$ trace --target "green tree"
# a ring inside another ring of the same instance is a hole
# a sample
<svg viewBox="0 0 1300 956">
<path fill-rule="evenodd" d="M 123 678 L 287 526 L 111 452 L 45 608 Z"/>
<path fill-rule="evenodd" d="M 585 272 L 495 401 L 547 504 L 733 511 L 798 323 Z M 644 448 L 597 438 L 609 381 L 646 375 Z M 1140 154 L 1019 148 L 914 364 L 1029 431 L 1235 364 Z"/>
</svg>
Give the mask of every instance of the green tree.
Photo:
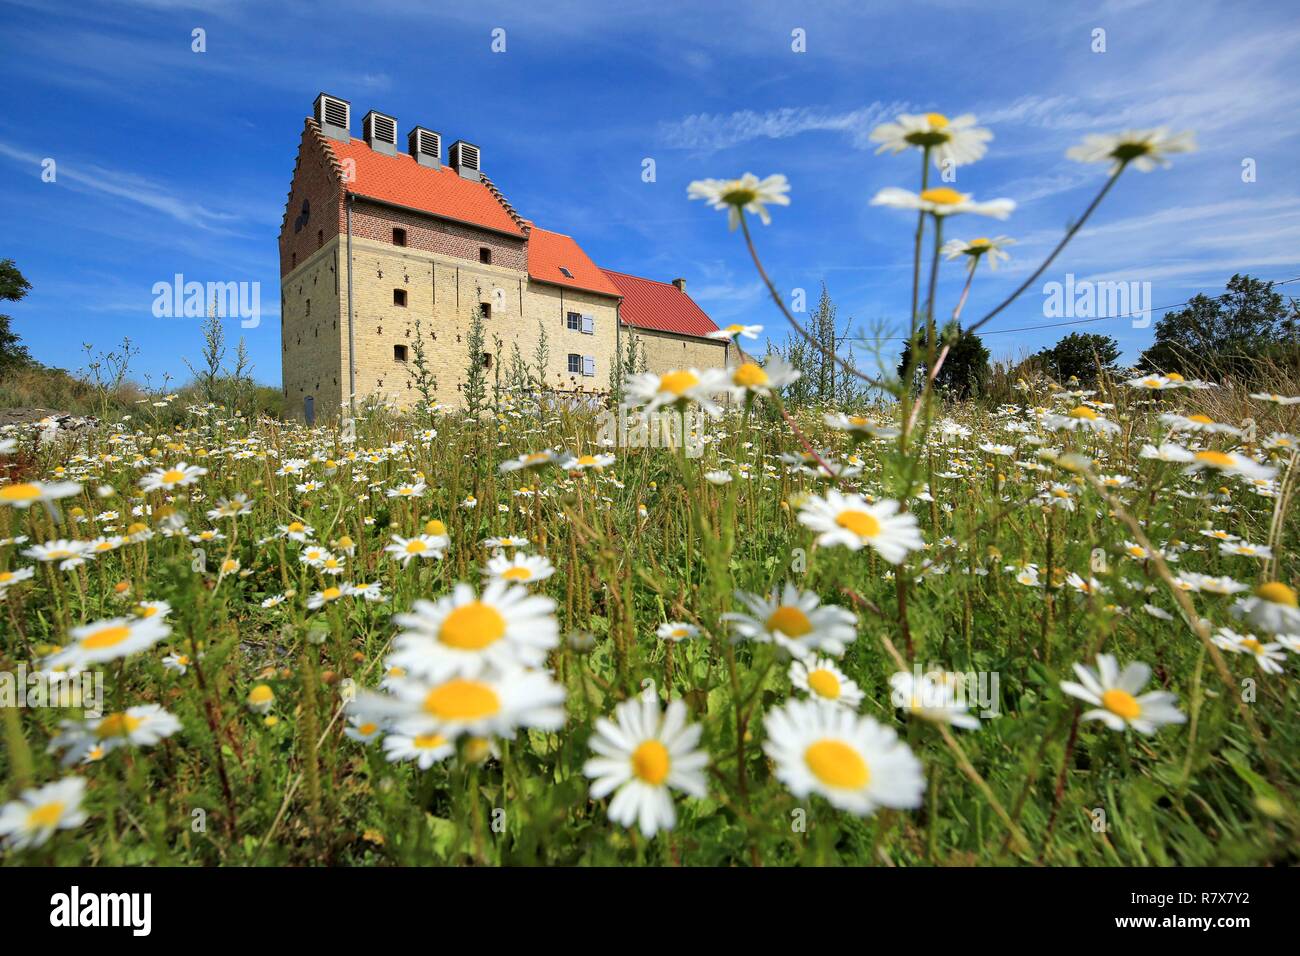
<svg viewBox="0 0 1300 956">
<path fill-rule="evenodd" d="M 1066 383 L 1072 376 L 1082 384 L 1091 387 L 1096 385 L 1101 375 L 1112 376 L 1117 372 L 1115 364 L 1120 354 L 1118 343 L 1112 337 L 1100 334 L 1074 332 L 1065 336 L 1051 347 L 1040 351 L 1036 357 L 1042 361 L 1047 372 L 1060 383 Z"/>
<path fill-rule="evenodd" d="M 951 323 L 940 332 L 938 353 L 944 344 L 950 344 L 950 349 L 935 379 L 935 390 L 948 399 L 963 400 L 976 397 L 983 392 L 990 376 L 989 353 L 978 335 L 961 329 L 957 324 Z M 919 392 L 928 374 L 928 369 L 924 357 L 930 351 L 927 338 L 923 333 L 917 346 L 920 357 L 915 370 L 914 389 Z M 899 376 L 904 376 L 911 359 L 911 343 L 904 347 L 898 367 Z"/>
<path fill-rule="evenodd" d="M 19 336 L 11 330 L 11 316 L 0 313 L 0 374 L 19 368 L 31 365 L 33 361 L 26 347 L 22 345 Z M 13 259 L 0 260 L 0 301 L 18 301 L 25 297 L 32 286 L 16 267 Z"/>
<path fill-rule="evenodd" d="M 1273 283 L 1234 273 L 1227 285 L 1226 294 L 1215 297 L 1196 295 L 1182 310 L 1167 313 L 1157 321 L 1154 344 L 1141 354 L 1138 366 L 1142 370 L 1177 373 L 1192 377 L 1216 377 L 1225 375 L 1248 380 L 1257 369 L 1261 358 L 1268 357 L 1292 367 L 1300 365 L 1300 306 L 1273 290 Z"/>
<path fill-rule="evenodd" d="M 463 389 L 466 410 L 476 417 L 483 407 L 486 399 L 486 382 L 484 357 L 491 355 L 485 351 L 485 330 L 482 310 L 476 305 L 472 313 L 470 329 L 467 338 L 467 356 L 466 377 Z"/>
</svg>

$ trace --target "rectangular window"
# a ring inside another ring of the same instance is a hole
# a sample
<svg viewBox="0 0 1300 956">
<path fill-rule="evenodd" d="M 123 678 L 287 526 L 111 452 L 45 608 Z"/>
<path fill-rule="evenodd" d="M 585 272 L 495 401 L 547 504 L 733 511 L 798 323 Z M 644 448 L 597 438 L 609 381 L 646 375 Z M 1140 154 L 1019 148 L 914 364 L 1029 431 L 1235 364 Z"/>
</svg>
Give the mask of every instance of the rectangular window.
<svg viewBox="0 0 1300 956">
<path fill-rule="evenodd" d="M 591 377 L 595 376 L 595 360 L 594 356 L 582 356 L 582 374 L 587 377 Z"/>
<path fill-rule="evenodd" d="M 305 315 L 310 316 L 311 314 L 311 300 L 306 298 L 305 303 Z"/>
<path fill-rule="evenodd" d="M 581 330 L 582 326 L 582 317 L 579 313 L 573 312 L 568 312 L 566 318 L 566 327 L 570 330 Z"/>
<path fill-rule="evenodd" d="M 406 307 L 407 303 L 407 292 L 403 289 L 393 289 L 393 305 L 401 307 Z"/>
<path fill-rule="evenodd" d="M 323 230 L 318 230 L 318 249 L 323 247 L 323 243 L 324 239 L 323 234 Z"/>
<path fill-rule="evenodd" d="M 582 374 L 583 370 L 583 356 L 577 353 L 568 353 L 568 371 L 572 374 Z"/>
<path fill-rule="evenodd" d="M 491 264 L 492 260 L 492 250 L 488 247 L 480 247 L 479 252 L 479 259 L 481 264 Z"/>
<path fill-rule="evenodd" d="M 590 315 L 582 315 L 581 320 L 582 326 L 581 331 L 585 334 L 594 334 L 594 317 Z"/>
<path fill-rule="evenodd" d="M 394 361 L 405 363 L 407 360 L 407 346 L 400 344 L 394 345 Z"/>
<path fill-rule="evenodd" d="M 393 244 L 397 246 L 404 247 L 407 245 L 407 231 L 403 228 L 395 228 L 393 230 Z"/>
<path fill-rule="evenodd" d="M 485 321 L 491 318 L 491 303 L 479 303 L 483 318 Z"/>
</svg>

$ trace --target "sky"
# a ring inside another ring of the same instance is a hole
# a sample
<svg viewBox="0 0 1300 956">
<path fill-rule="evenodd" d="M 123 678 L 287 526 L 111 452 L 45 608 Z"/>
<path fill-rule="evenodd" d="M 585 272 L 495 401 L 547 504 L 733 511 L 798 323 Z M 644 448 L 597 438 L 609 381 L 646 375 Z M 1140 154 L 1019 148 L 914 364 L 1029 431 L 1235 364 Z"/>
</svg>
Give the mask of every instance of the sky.
<svg viewBox="0 0 1300 956">
<path fill-rule="evenodd" d="M 1300 276 L 1300 82 L 1300 24 L 1293 0 L 1205 2 L 791 2 L 683 3 L 645 0 L 440 4 L 409 0 L 355 3 L 231 0 L 0 0 L 0 77 L 9 93 L 0 112 L 0 259 L 12 257 L 34 287 L 26 300 L 3 307 L 38 361 L 76 371 L 86 364 L 83 342 L 104 352 L 127 336 L 140 348 L 130 376 L 155 388 L 185 381 L 203 346 L 199 319 L 154 317 L 154 283 L 185 280 L 260 283 L 261 323 L 226 322 L 229 342 L 245 337 L 258 381 L 280 384 L 278 235 L 304 118 L 321 90 L 352 101 L 354 136 L 369 108 L 397 116 L 400 139 L 416 123 L 480 146 L 482 167 L 525 218 L 573 237 L 604 267 L 667 281 L 678 276 L 714 321 L 762 324 L 771 343 L 784 342 L 789 327 L 766 295 L 738 233 L 729 233 L 724 215 L 686 197 L 693 179 L 784 173 L 792 201 L 756 230 L 758 254 L 784 296 L 803 288 L 811 310 L 824 282 L 851 336 L 897 335 L 906 327 L 915 214 L 869 205 L 881 187 L 918 188 L 919 154 L 877 155 L 869 131 L 901 112 L 973 113 L 995 135 L 984 160 L 958 169 L 954 187 L 979 199 L 1012 198 L 1019 206 L 1007 221 L 954 216 L 946 237 L 1011 236 L 1013 259 L 994 273 L 978 272 L 962 318 L 974 322 L 1028 276 L 1101 187 L 1107 169 L 1064 157 L 1086 134 L 1160 126 L 1195 132 L 1199 149 L 1150 174 L 1129 169 L 1066 251 L 1022 297 L 983 328 L 994 357 L 1023 357 L 1074 330 L 1114 335 L 1130 362 L 1153 336 L 1127 316 L 1050 329 L 1045 282 L 1131 281 L 1155 308 L 1222 291 L 1233 272 L 1280 280 Z M 950 315 L 965 275 L 954 261 L 940 269 L 937 313 Z M 899 343 L 885 341 L 881 354 L 892 363 Z"/>
</svg>

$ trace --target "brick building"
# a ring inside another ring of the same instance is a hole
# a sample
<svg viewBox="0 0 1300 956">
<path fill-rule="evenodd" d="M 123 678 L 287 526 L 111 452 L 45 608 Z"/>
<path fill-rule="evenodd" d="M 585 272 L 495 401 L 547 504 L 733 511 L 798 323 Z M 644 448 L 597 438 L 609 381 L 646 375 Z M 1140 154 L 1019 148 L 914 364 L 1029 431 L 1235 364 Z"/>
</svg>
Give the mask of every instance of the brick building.
<svg viewBox="0 0 1300 956">
<path fill-rule="evenodd" d="M 461 140 L 452 144 L 443 163 L 440 135 L 420 125 L 409 130 L 406 150 L 398 149 L 396 118 L 372 111 L 363 118 L 361 139 L 350 136 L 351 104 L 322 93 L 304 127 L 279 241 L 281 276 L 282 383 L 288 411 L 309 419 L 333 416 L 350 397 L 382 396 L 407 405 L 416 397 L 410 378 L 415 321 L 419 320 L 439 402 L 458 405 L 468 359 L 466 339 L 475 307 L 483 310 L 486 342 L 482 362 L 491 370 L 493 336 L 505 342 L 505 359 L 514 343 L 530 363 L 541 327 L 546 329 L 550 359 L 544 376 L 548 387 L 568 392 L 607 392 L 616 356 L 626 355 L 626 335 L 635 335 L 652 372 L 685 366 L 722 367 L 727 363 L 728 345 L 705 337 L 718 328 L 686 294 L 684 280 L 664 283 L 599 268 L 572 237 L 541 228 L 519 214 L 483 171 L 479 147 Z"/>
</svg>

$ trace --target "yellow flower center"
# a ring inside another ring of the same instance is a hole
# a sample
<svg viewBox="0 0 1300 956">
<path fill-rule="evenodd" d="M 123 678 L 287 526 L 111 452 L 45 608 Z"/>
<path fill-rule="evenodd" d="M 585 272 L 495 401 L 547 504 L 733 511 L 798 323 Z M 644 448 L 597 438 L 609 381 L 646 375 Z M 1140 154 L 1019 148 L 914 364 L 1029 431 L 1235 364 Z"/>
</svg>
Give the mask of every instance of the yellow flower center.
<svg viewBox="0 0 1300 956">
<path fill-rule="evenodd" d="M 968 244 L 969 248 L 976 249 L 986 249 L 992 245 L 992 240 L 985 237 L 982 237 L 971 240 Z"/>
<path fill-rule="evenodd" d="M 185 475 L 183 471 L 176 469 L 172 469 L 165 472 L 161 478 L 162 483 L 167 484 L 173 484 L 184 479 Z"/>
<path fill-rule="evenodd" d="M 1138 558 L 1142 558 L 1146 556 L 1146 552 L 1144 548 L 1134 545 L 1127 549 L 1129 554 L 1133 557 Z"/>
<path fill-rule="evenodd" d="M 528 580 L 532 577 L 532 573 L 528 568 L 520 566 L 513 566 L 504 571 L 501 575 L 503 579 L 521 581 Z"/>
<path fill-rule="evenodd" d="M 965 197 L 960 193 L 948 187 L 936 187 L 924 191 L 920 194 L 920 198 L 927 202 L 940 205 L 954 205 L 962 202 Z"/>
<path fill-rule="evenodd" d="M 634 774 L 640 779 L 653 786 L 661 785 L 669 774 L 671 762 L 667 748 L 657 740 L 646 740 L 638 746 L 631 756 L 631 762 Z"/>
<path fill-rule="evenodd" d="M 341 589 L 337 587 L 331 587 L 326 589 L 322 593 L 322 597 L 327 601 L 332 601 L 338 599 L 341 595 Z"/>
<path fill-rule="evenodd" d="M 416 554 L 425 550 L 426 546 L 424 542 L 419 540 L 412 540 L 407 543 L 405 549 L 408 554 Z"/>
<path fill-rule="evenodd" d="M 506 629 L 506 621 L 496 609 L 479 601 L 474 601 L 453 610 L 441 625 L 439 639 L 444 644 L 461 650 L 479 650 L 492 644 L 504 636 Z"/>
<path fill-rule="evenodd" d="M 769 377 L 763 368 L 752 362 L 746 362 L 739 366 L 733 375 L 733 382 L 743 387 L 755 387 L 767 384 Z"/>
<path fill-rule="evenodd" d="M 111 626 L 97 631 L 84 638 L 81 643 L 83 648 L 96 650 L 109 648 L 117 645 L 128 639 L 131 635 L 131 628 L 123 626 Z"/>
<path fill-rule="evenodd" d="M 819 669 L 809 673 L 807 679 L 810 688 L 819 696 L 830 699 L 838 699 L 841 692 L 840 683 L 835 674 L 828 670 Z"/>
<path fill-rule="evenodd" d="M 97 737 L 101 739 L 112 737 L 126 737 L 144 722 L 141 718 L 131 716 L 123 712 L 108 715 L 99 722 L 95 732 Z"/>
<path fill-rule="evenodd" d="M 1188 416 L 1188 420 L 1202 424 L 1214 424 L 1213 420 L 1207 416 L 1202 414 Z"/>
<path fill-rule="evenodd" d="M 135 535 L 147 531 L 148 527 L 144 523 L 138 522 L 134 522 L 128 528 L 128 534 Z"/>
<path fill-rule="evenodd" d="M 1233 466 L 1233 459 L 1229 455 L 1222 452 L 1214 451 L 1203 451 L 1195 453 L 1195 459 L 1206 464 L 1219 468 L 1227 468 Z"/>
<path fill-rule="evenodd" d="M 862 538 L 873 538 L 880 533 L 881 527 L 877 518 L 867 512 L 858 510 L 847 510 L 840 513 L 835 519 L 837 525 L 848 530 Z"/>
<path fill-rule="evenodd" d="M 287 530 L 292 533 L 299 533 L 305 530 L 305 525 L 300 522 L 296 521 L 291 523 L 287 526 Z"/>
<path fill-rule="evenodd" d="M 1126 720 L 1132 720 L 1141 715 L 1141 707 L 1133 695 L 1125 691 L 1117 689 L 1112 689 L 1104 692 L 1101 698 L 1103 706 L 1112 713 Z"/>
<path fill-rule="evenodd" d="M 27 824 L 30 829 L 52 828 L 56 826 L 61 818 L 66 805 L 58 801 L 54 801 L 33 809 L 28 815 Z"/>
<path fill-rule="evenodd" d="M 374 733 L 378 728 L 378 724 L 371 722 L 367 722 L 357 726 L 356 731 L 363 736 L 368 736 Z"/>
<path fill-rule="evenodd" d="M 789 637 L 796 638 L 804 636 L 812 631 L 812 623 L 806 614 L 798 607 L 787 605 L 783 605 L 770 615 L 766 622 L 767 629 L 771 631 L 777 631 Z"/>
<path fill-rule="evenodd" d="M 40 486 L 30 483 L 20 483 L 6 486 L 0 489 L 0 501 L 12 502 L 37 500 L 41 494 Z"/>
<path fill-rule="evenodd" d="M 583 455 L 578 458 L 578 465 L 591 466 L 596 464 L 596 458 L 591 455 Z"/>
<path fill-rule="evenodd" d="M 680 370 L 665 374 L 660 379 L 659 387 L 660 391 L 668 392 L 679 397 L 683 396 L 688 390 L 699 383 L 698 377 L 690 371 Z"/>
<path fill-rule="evenodd" d="M 1074 418 L 1090 420 L 1097 420 L 1098 416 L 1095 411 L 1085 406 L 1078 406 L 1070 411 L 1069 415 Z"/>
<path fill-rule="evenodd" d="M 1248 636 L 1242 640 L 1242 646 L 1256 654 L 1260 653 L 1263 649 L 1261 644 L 1258 639 L 1252 636 Z"/>
<path fill-rule="evenodd" d="M 501 702 L 495 690 L 487 684 L 465 679 L 454 679 L 431 690 L 425 698 L 423 709 L 432 716 L 445 720 L 469 721 L 493 715 L 501 710 Z"/>
<path fill-rule="evenodd" d="M 412 745 L 418 749 L 436 749 L 445 745 L 447 741 L 443 735 L 437 734 L 416 735 L 412 740 Z"/>
<path fill-rule="evenodd" d="M 865 761 L 855 749 L 840 740 L 824 739 L 814 743 L 805 750 L 804 757 L 805 763 L 816 778 L 828 787 L 846 789 L 861 789 L 870 782 L 870 771 Z"/>
<path fill-rule="evenodd" d="M 1292 608 L 1300 607 L 1296 591 L 1285 584 L 1280 582 L 1269 582 L 1258 587 L 1255 592 L 1258 597 L 1271 602 L 1288 606 Z"/>
<path fill-rule="evenodd" d="M 1179 381 L 1177 382 L 1185 381 L 1185 378 L 1179 373 L 1173 372 L 1169 372 L 1166 378 L 1171 381 Z"/>
<path fill-rule="evenodd" d="M 272 690 L 267 684 L 259 684 L 252 689 L 248 696 L 248 702 L 255 704 L 268 703 L 274 699 L 274 695 Z"/>
<path fill-rule="evenodd" d="M 932 112 L 925 115 L 927 121 L 932 129 L 943 129 L 949 125 L 949 120 L 944 114 Z"/>
</svg>

